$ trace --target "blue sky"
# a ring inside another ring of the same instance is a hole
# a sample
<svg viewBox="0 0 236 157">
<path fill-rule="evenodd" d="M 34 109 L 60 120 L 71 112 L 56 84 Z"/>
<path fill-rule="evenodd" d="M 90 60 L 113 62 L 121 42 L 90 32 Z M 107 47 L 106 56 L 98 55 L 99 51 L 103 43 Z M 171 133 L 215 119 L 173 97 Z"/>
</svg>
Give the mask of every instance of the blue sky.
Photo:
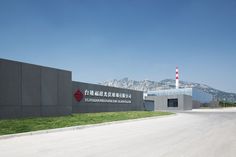
<svg viewBox="0 0 236 157">
<path fill-rule="evenodd" d="M 0 58 L 10 59 L 69 70 L 73 72 L 73 80 L 94 83 L 96 83 L 115 78 L 119 79 L 125 77 L 132 79 L 139 80 L 148 79 L 158 81 L 168 78 L 175 78 L 175 68 L 178 64 L 180 73 L 180 80 L 190 81 L 208 84 L 215 88 L 230 92 L 236 92 L 236 61 L 236 0 L 31 0 L 27 1 L 21 0 L 0 0 Z"/>
</svg>

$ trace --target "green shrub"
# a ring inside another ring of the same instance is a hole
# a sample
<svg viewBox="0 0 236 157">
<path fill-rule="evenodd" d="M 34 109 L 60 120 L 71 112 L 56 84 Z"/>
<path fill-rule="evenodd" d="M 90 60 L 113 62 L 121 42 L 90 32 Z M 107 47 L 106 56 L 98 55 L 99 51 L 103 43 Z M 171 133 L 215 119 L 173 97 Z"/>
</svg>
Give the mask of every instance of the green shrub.
<svg viewBox="0 0 236 157">
<path fill-rule="evenodd" d="M 220 101 L 219 103 L 220 107 L 236 107 L 236 103 L 234 102 Z"/>
</svg>

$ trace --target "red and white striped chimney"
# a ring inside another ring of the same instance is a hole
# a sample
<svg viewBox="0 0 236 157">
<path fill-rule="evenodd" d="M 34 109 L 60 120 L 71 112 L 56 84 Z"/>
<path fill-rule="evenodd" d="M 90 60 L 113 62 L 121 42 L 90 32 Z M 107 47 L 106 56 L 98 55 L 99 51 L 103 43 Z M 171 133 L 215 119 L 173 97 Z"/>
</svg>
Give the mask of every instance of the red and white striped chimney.
<svg viewBox="0 0 236 157">
<path fill-rule="evenodd" d="M 179 89 L 179 74 L 178 65 L 176 68 L 176 89 Z"/>
</svg>

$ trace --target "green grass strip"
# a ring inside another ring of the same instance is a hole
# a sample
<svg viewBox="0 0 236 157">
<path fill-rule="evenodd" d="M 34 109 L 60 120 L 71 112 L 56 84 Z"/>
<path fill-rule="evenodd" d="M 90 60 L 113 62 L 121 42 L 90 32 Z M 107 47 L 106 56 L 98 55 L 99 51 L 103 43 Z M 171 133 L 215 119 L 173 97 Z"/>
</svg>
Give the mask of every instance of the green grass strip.
<svg viewBox="0 0 236 157">
<path fill-rule="evenodd" d="M 106 122 L 116 121 L 123 120 L 134 119 L 147 117 L 160 116 L 173 114 L 174 113 L 164 112 L 140 111 L 133 111 L 131 112 L 111 112 L 95 113 L 73 114 L 68 116 L 52 117 L 29 118 L 20 119 L 4 120 L 0 120 L 0 135 L 19 133 L 33 131 L 48 129 L 60 128 L 72 126 L 77 126 L 81 125 L 94 124 Z"/>
</svg>

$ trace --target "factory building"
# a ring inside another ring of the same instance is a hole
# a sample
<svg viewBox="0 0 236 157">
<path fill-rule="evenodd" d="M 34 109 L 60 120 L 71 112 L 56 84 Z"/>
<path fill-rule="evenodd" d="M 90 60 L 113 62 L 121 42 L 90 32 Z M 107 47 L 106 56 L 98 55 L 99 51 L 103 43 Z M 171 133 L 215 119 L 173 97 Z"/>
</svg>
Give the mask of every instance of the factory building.
<svg viewBox="0 0 236 157">
<path fill-rule="evenodd" d="M 209 107 L 211 103 L 212 105 L 213 97 L 213 96 L 199 89 L 195 88 L 179 88 L 179 71 L 177 66 L 176 68 L 176 88 L 174 89 L 163 90 L 153 91 L 149 91 L 145 94 L 144 98 L 145 100 L 154 101 L 154 110 L 190 110 L 194 108 L 198 108 L 202 106 L 203 105 L 208 104 Z"/>
<path fill-rule="evenodd" d="M 147 94 L 147 96 L 162 96 L 179 95 L 188 95 L 192 97 L 192 100 L 197 101 L 201 103 L 208 103 L 212 101 L 213 99 L 212 95 L 205 92 L 199 89 L 195 88 L 181 88 L 177 89 L 162 90 L 154 91 L 149 91 Z"/>
<path fill-rule="evenodd" d="M 212 102 L 212 96 L 200 90 L 193 88 L 185 88 L 183 89 L 179 88 L 179 72 L 177 67 L 176 70 L 176 89 L 154 91 L 150 91 L 146 94 L 144 102 L 143 99 L 143 91 L 139 91 L 121 88 L 111 87 L 74 81 L 72 79 L 72 72 L 66 70 L 47 67 L 25 63 L 3 59 L 0 59 L 0 119 L 32 117 L 69 115 L 73 113 L 105 112 L 128 111 L 157 110 L 189 110 L 193 108 L 197 108 L 201 106 L 201 104 Z"/>
<path fill-rule="evenodd" d="M 169 109 L 174 110 L 172 109 L 188 110 L 194 108 L 198 108 L 203 104 L 209 104 L 211 103 L 213 99 L 212 95 L 205 92 L 199 89 L 193 88 L 179 88 L 177 89 L 162 90 L 154 91 L 150 91 L 146 93 L 145 99 L 148 100 L 153 100 L 154 102 L 155 110 L 167 110 Z"/>
</svg>

